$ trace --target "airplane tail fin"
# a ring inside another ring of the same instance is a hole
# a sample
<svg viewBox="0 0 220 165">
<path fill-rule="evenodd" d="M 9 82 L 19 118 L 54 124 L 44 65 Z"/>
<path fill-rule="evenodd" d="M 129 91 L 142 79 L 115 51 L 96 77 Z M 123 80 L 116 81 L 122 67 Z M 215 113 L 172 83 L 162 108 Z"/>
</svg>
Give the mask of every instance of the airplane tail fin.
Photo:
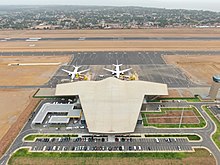
<svg viewBox="0 0 220 165">
<path fill-rule="evenodd" d="M 78 68 L 78 69 L 82 66 L 78 65 L 77 66 L 77 61 L 75 66 L 74 64 L 73 66 L 74 68 Z"/>
<path fill-rule="evenodd" d="M 118 60 L 116 60 L 116 64 L 111 64 L 114 66 L 122 66 L 122 64 L 120 64 L 119 65 Z"/>
</svg>

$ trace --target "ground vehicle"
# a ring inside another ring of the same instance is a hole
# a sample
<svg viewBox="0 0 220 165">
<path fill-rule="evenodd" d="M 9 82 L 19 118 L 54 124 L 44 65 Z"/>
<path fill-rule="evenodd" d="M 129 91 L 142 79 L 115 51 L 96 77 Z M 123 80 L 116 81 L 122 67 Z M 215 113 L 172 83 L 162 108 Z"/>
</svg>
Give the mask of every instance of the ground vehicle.
<svg viewBox="0 0 220 165">
<path fill-rule="evenodd" d="M 72 130 L 72 127 L 66 127 L 66 130 Z"/>
<path fill-rule="evenodd" d="M 44 146 L 43 149 L 44 152 L 46 150 L 46 146 Z"/>
</svg>

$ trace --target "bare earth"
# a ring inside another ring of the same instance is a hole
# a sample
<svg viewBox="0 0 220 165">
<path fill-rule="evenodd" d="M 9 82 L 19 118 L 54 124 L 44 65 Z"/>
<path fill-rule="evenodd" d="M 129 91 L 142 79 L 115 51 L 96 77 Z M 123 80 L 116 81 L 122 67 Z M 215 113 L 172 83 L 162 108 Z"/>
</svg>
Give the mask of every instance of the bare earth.
<svg viewBox="0 0 220 165">
<path fill-rule="evenodd" d="M 99 30 L 10 30 L 0 31 L 0 38 L 42 38 L 49 37 L 47 38 L 68 37 L 209 37 L 214 36 L 212 37 L 220 36 L 220 29 L 213 28 L 207 29 L 202 29 L 194 28 L 196 29 L 188 28 L 175 28 L 161 29 L 157 28 L 159 29 L 131 29 Z"/>
<path fill-rule="evenodd" d="M 59 57 L 55 56 L 39 56 L 41 57 L 35 56 L 14 56 L 12 57 L 1 57 L 0 60 L 0 77 L 2 77 L 0 80 L 0 86 L 15 86 L 36 85 L 42 85 L 48 81 L 60 66 L 12 66 L 8 66 L 9 63 L 26 63 L 49 62 L 57 62 L 66 63 L 70 60 L 70 56 L 63 56 Z"/>
<path fill-rule="evenodd" d="M 191 56 L 181 55 L 175 55 L 177 56 L 171 55 L 167 55 L 163 57 L 166 61 L 166 63 L 175 65 L 184 71 L 192 81 L 202 84 L 211 84 L 212 82 L 212 76 L 220 73 L 220 55 L 204 55 L 196 56 L 189 55 Z"/>
<path fill-rule="evenodd" d="M 30 101 L 30 99 L 34 93 L 35 91 L 36 90 L 22 89 L 0 89 L 0 96 L 1 100 L 0 105 L 0 123 L 1 127 L 0 132 L 0 140 L 14 122 L 16 121 L 18 117 L 25 108 L 26 108 Z"/>
<path fill-rule="evenodd" d="M 1 100 L 0 105 L 0 123 L 1 127 L 0 132 L 0 158 L 2 155 L 10 145 L 22 128 L 25 123 L 28 119 L 29 116 L 39 102 L 39 99 L 33 99 L 32 97 L 35 92 L 34 90 L 28 89 L 1 89 L 0 92 L 0 96 Z"/>
<path fill-rule="evenodd" d="M 23 41 L 19 42 L 0 42 L 0 50 L 2 51 L 6 51 L 10 52 L 15 51 L 25 52 L 23 51 L 145 51 L 149 50 L 153 51 L 174 50 L 220 50 L 220 41 L 143 41 L 140 40 L 136 41 L 49 41 L 27 42 Z M 36 45 L 34 47 L 29 45 L 34 45 L 32 44 Z"/>
<path fill-rule="evenodd" d="M 161 159 L 153 158 L 155 159 L 149 158 L 143 158 L 145 157 L 139 158 L 110 158 L 93 158 L 95 157 L 87 158 L 89 157 L 81 158 L 52 158 L 54 157 L 48 158 L 28 158 L 22 157 L 14 159 L 11 164 L 16 165 L 37 165 L 43 162 L 47 162 L 47 165 L 61 165 L 59 164 L 72 165 L 84 164 L 87 165 L 113 165 L 111 164 L 118 165 L 132 165 L 136 164 L 141 165 L 181 165 L 179 164 L 186 165 L 207 165 L 207 161 L 209 165 L 215 165 L 215 160 L 213 156 L 210 156 L 208 151 L 204 149 L 199 149 L 201 150 L 196 150 L 196 152 L 194 153 L 190 153 L 186 158 L 180 159 Z"/>
<path fill-rule="evenodd" d="M 178 89 L 168 89 L 168 91 L 169 95 L 167 96 L 160 96 L 160 98 L 174 98 L 177 97 L 175 98 L 181 97 L 180 93 L 179 93 Z"/>
<path fill-rule="evenodd" d="M 146 114 L 146 117 L 149 124 L 173 124 L 180 123 L 182 112 L 183 111 L 168 111 L 164 114 Z M 187 124 L 194 124 L 199 123 L 199 120 L 197 116 L 196 117 L 193 111 L 184 111 L 183 114 L 182 123 Z"/>
</svg>

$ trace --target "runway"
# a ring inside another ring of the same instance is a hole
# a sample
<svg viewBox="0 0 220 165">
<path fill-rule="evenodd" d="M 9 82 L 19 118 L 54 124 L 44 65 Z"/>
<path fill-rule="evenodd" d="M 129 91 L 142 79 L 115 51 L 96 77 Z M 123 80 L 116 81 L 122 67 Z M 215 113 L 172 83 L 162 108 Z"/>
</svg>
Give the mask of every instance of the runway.
<svg viewBox="0 0 220 165">
<path fill-rule="evenodd" d="M 11 42 L 28 41 L 67 41 L 219 41 L 220 39 L 220 37 L 64 37 L 60 38 L 0 38 L 0 42 Z"/>
<path fill-rule="evenodd" d="M 23 51 L 15 52 L 8 52 L 0 51 L 0 56 L 58 56 L 73 55 L 75 54 L 83 56 L 85 55 L 96 54 L 115 54 L 116 56 L 122 54 L 136 55 L 139 54 L 146 53 L 150 55 L 152 54 L 159 55 L 220 55 L 220 51 L 212 51 L 209 50 L 205 51 L 77 51 L 79 52 L 73 51 L 38 51 L 34 52 L 30 51 L 26 51 L 22 52 Z"/>
</svg>

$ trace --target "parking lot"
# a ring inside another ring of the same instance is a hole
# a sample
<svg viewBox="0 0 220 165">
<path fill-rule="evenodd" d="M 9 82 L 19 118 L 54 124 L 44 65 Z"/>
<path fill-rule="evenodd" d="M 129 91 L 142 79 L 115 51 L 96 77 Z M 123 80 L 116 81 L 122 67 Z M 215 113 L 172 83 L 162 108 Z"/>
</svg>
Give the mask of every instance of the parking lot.
<svg viewBox="0 0 220 165">
<path fill-rule="evenodd" d="M 220 105 L 218 104 L 214 105 L 216 106 L 210 106 L 210 109 L 215 116 L 216 114 L 216 118 L 220 121 Z"/>
<path fill-rule="evenodd" d="M 177 151 L 191 151 L 192 149 L 187 139 L 185 138 L 116 138 L 119 139 L 115 142 L 108 142 L 106 137 L 100 138 L 71 138 L 65 137 L 67 138 L 38 138 L 35 142 L 31 143 L 29 142 L 25 145 L 29 145 L 33 147 L 31 147 L 31 151 L 52 151 L 56 152 L 65 151 L 69 151 L 73 152 L 78 151 L 82 152 L 83 151 L 147 151 L 151 152 L 168 151 L 172 152 Z"/>
</svg>

